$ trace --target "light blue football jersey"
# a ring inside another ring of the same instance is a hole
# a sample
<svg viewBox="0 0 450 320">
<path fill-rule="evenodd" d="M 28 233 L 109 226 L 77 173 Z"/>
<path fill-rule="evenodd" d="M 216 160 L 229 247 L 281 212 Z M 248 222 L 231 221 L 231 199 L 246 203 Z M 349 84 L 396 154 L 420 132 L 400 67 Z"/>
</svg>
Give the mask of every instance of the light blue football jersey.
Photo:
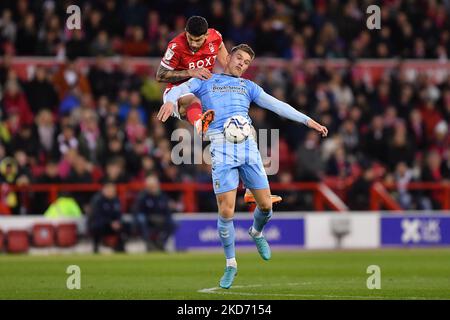
<svg viewBox="0 0 450 320">
<path fill-rule="evenodd" d="M 209 125 L 208 134 L 223 130 L 223 126 L 227 119 L 232 116 L 239 115 L 244 116 L 251 124 L 251 120 L 248 114 L 250 103 L 254 101 L 263 91 L 261 87 L 249 80 L 225 74 L 214 74 L 208 81 L 204 81 L 194 78 L 186 82 L 186 84 L 191 92 L 197 96 L 201 100 L 203 111 L 211 109 L 215 111 L 215 120 Z"/>
</svg>

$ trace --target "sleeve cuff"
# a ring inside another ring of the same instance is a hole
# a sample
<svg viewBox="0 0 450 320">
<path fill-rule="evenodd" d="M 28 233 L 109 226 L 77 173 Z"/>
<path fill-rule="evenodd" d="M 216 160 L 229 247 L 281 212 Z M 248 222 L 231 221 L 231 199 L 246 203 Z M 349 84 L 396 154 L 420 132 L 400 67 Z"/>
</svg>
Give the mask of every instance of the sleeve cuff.
<svg viewBox="0 0 450 320">
<path fill-rule="evenodd" d="M 166 64 L 162 61 L 161 60 L 161 65 L 165 68 L 170 70 L 174 70 L 174 68 Z"/>
</svg>

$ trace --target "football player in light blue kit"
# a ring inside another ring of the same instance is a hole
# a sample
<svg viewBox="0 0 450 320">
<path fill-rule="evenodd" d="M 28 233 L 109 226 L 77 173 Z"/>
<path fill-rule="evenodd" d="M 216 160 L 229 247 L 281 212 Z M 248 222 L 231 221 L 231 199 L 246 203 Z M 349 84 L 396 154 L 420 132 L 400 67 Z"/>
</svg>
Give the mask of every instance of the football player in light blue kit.
<svg viewBox="0 0 450 320">
<path fill-rule="evenodd" d="M 213 109 L 215 113 L 215 119 L 210 125 L 207 134 L 211 142 L 210 148 L 212 164 L 212 175 L 214 190 L 217 199 L 219 215 L 218 220 L 218 230 L 220 239 L 225 251 L 226 261 L 225 273 L 220 280 L 220 287 L 228 289 L 232 284 L 237 271 L 237 264 L 235 256 L 235 232 L 233 220 L 239 176 L 243 180 L 245 187 L 250 189 L 254 195 L 257 205 L 254 214 L 254 221 L 249 233 L 254 242 L 261 257 L 265 260 L 269 260 L 271 256 L 270 248 L 262 233 L 264 227 L 272 215 L 272 207 L 271 194 L 267 177 L 255 139 L 251 134 L 244 142 L 235 144 L 224 139 L 223 125 L 231 116 L 240 115 L 251 121 L 248 114 L 251 101 L 288 119 L 301 123 L 316 130 L 325 138 L 328 133 L 328 129 L 285 103 L 264 92 L 262 88 L 249 80 L 240 77 L 246 71 L 255 55 L 252 49 L 248 45 L 242 44 L 233 48 L 227 58 L 227 63 L 223 74 L 215 74 L 207 80 L 192 79 L 183 84 L 172 89 L 169 93 L 157 116 L 159 120 L 166 121 L 173 112 L 176 101 L 182 95 L 189 93 L 195 94 L 201 101 L 204 109 Z"/>
</svg>

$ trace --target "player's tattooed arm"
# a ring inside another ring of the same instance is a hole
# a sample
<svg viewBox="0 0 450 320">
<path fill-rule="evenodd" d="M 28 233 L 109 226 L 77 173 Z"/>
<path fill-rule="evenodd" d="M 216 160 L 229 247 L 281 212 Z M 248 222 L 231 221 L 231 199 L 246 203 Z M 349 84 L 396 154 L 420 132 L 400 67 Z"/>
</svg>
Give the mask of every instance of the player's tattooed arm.
<svg viewBox="0 0 450 320">
<path fill-rule="evenodd" d="M 197 78 L 203 80 L 209 79 L 213 75 L 208 69 L 204 68 L 199 68 L 184 70 L 172 70 L 168 69 L 161 65 L 160 65 L 157 72 L 156 76 L 156 80 L 160 82 L 166 82 L 173 83 L 177 82 L 191 78 Z"/>
<path fill-rule="evenodd" d="M 191 77 L 189 74 L 189 70 L 172 70 L 168 69 L 161 65 L 160 65 L 157 71 L 156 76 L 156 80 L 159 82 L 166 82 L 171 83 L 178 82 L 184 80 L 185 80 Z"/>
</svg>

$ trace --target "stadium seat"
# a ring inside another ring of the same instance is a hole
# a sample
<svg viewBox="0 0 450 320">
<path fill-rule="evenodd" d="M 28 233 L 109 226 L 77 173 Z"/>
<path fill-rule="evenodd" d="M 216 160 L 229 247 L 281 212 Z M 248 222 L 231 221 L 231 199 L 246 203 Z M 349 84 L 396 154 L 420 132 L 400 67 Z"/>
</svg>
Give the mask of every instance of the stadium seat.
<svg viewBox="0 0 450 320">
<path fill-rule="evenodd" d="M 5 203 L 0 202 L 0 215 L 11 215 L 11 209 L 4 204 Z"/>
<path fill-rule="evenodd" d="M 29 247 L 29 235 L 27 231 L 25 230 L 9 230 L 6 235 L 7 251 L 10 253 L 24 253 L 28 251 Z"/>
<path fill-rule="evenodd" d="M 77 238 L 77 225 L 74 223 L 64 223 L 56 226 L 56 245 L 60 247 L 68 247 L 76 245 L 78 239 Z"/>
<path fill-rule="evenodd" d="M 1 253 L 4 249 L 4 235 L 2 230 L 0 228 L 0 251 Z"/>
<path fill-rule="evenodd" d="M 116 235 L 105 235 L 102 240 L 104 245 L 109 247 L 114 248 L 118 245 L 119 239 L 120 238 Z"/>
<path fill-rule="evenodd" d="M 53 246 L 55 242 L 54 239 L 55 234 L 53 225 L 49 224 L 35 224 L 32 229 L 32 244 L 37 247 L 49 247 Z"/>
</svg>

